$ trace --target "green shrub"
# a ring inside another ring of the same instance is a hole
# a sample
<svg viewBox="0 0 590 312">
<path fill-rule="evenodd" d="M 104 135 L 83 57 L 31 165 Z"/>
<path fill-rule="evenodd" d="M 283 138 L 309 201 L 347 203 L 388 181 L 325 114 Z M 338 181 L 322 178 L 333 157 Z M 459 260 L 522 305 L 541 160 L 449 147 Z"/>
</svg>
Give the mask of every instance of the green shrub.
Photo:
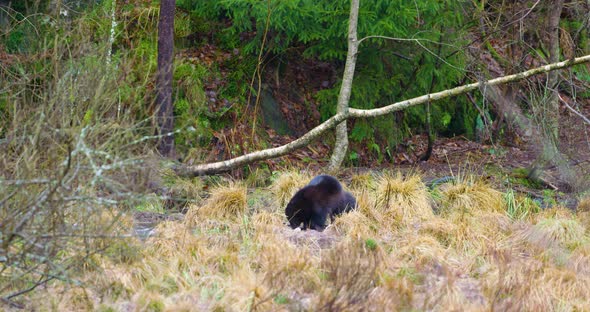
<svg viewBox="0 0 590 312">
<path fill-rule="evenodd" d="M 467 5 L 454 1 L 380 1 L 361 1 L 358 29 L 359 38 L 376 35 L 407 39 L 416 38 L 423 39 L 418 42 L 407 40 L 388 40 L 373 38 L 364 40 L 360 46 L 350 103 L 351 107 L 367 109 L 380 107 L 405 99 L 455 86 L 464 75 L 463 68 L 465 61 L 463 54 L 462 40 L 466 23 L 463 19 L 469 9 Z M 243 0 L 214 1 L 196 0 L 179 0 L 178 5 L 202 20 L 231 21 L 231 25 L 218 30 L 216 38 L 221 45 L 230 48 L 240 48 L 246 59 L 256 60 L 263 41 L 263 35 L 267 36 L 264 49 L 273 60 L 295 53 L 306 58 L 331 62 L 341 69 L 346 56 L 349 10 L 349 1 L 265 1 Z M 355 122 L 351 135 L 352 141 L 369 143 L 377 140 L 384 150 L 391 149 L 411 133 L 409 129 L 421 128 L 425 122 L 423 107 L 413 107 L 406 110 L 396 118 L 387 116 L 366 122 L 361 120 Z M 452 134 L 472 134 L 476 113 L 462 97 L 433 104 L 433 125 L 435 130 Z M 336 83 L 333 88 L 319 91 L 314 95 L 323 121 L 334 115 L 340 84 Z M 246 94 L 247 89 L 232 89 L 233 94 Z M 268 18 L 269 30 L 265 31 Z"/>
</svg>

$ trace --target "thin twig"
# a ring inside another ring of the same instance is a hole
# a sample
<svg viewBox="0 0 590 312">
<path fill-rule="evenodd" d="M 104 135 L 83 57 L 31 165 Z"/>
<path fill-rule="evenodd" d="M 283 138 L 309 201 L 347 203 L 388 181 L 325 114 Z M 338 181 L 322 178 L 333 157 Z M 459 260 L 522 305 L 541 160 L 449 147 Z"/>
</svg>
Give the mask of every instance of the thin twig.
<svg viewBox="0 0 590 312">
<path fill-rule="evenodd" d="M 588 124 L 590 125 L 590 120 L 578 111 L 573 108 L 558 94 L 558 96 L 559 98 L 566 107 L 575 114 L 581 118 Z"/>
<path fill-rule="evenodd" d="M 14 302 L 8 299 L 2 298 L 0 298 L 0 302 L 4 303 L 4 304 L 9 306 L 13 308 L 20 309 L 20 310 L 25 309 L 25 306 L 21 304 Z"/>
</svg>

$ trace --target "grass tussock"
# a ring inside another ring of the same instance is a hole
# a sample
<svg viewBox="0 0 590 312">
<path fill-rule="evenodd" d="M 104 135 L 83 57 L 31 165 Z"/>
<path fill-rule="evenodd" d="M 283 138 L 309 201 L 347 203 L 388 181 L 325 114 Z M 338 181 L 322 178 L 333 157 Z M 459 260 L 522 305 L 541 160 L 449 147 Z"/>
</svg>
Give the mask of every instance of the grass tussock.
<svg viewBox="0 0 590 312">
<path fill-rule="evenodd" d="M 395 174 L 387 173 L 380 177 L 377 182 L 376 197 L 376 202 L 375 206 L 386 218 L 391 219 L 403 224 L 408 224 L 414 221 L 432 219 L 433 213 L 431 206 L 429 194 L 426 187 L 418 175 L 403 176 L 399 173 Z"/>
<path fill-rule="evenodd" d="M 356 310 L 361 310 L 365 306 L 364 302 L 371 292 L 377 280 L 377 270 L 383 257 L 379 246 L 371 244 L 366 241 L 353 239 L 351 240 L 346 240 L 337 245 L 322 257 L 320 265 L 322 281 L 328 287 L 323 287 L 318 296 L 317 301 L 314 305 L 320 310 L 331 311 Z"/>
<path fill-rule="evenodd" d="M 336 232 L 342 235 L 347 235 L 351 237 L 370 237 L 377 233 L 377 227 L 372 219 L 371 219 L 365 215 L 360 211 L 354 211 L 338 217 L 332 225 Z"/>
<path fill-rule="evenodd" d="M 520 233 L 523 239 L 533 244 L 542 248 L 557 247 L 572 249 L 584 243 L 586 239 L 585 234 L 585 228 L 575 219 L 559 217 L 540 219 L 536 224 Z"/>
<path fill-rule="evenodd" d="M 293 171 L 290 171 L 283 174 L 279 175 L 272 185 L 272 192 L 274 196 L 280 207 L 284 208 L 288 203 L 293 196 L 298 190 L 306 185 L 312 179 L 311 175 Z"/>
<path fill-rule="evenodd" d="M 530 220 L 533 218 L 534 214 L 538 213 L 541 209 L 537 203 L 529 197 L 519 194 L 515 194 L 514 190 L 509 189 L 504 195 L 507 207 L 507 213 L 511 219 L 516 220 Z"/>
<path fill-rule="evenodd" d="M 492 188 L 492 187 L 480 180 L 470 181 L 463 180 L 452 184 L 447 184 L 443 187 L 441 187 L 442 203 L 441 215 L 454 222 L 464 222 L 468 217 L 475 216 L 475 217 L 484 212 L 503 213 L 506 211 L 505 202 L 502 193 Z"/>
<path fill-rule="evenodd" d="M 420 225 L 419 232 L 421 234 L 431 236 L 435 238 L 444 246 L 449 246 L 452 244 L 453 240 L 457 239 L 457 234 L 459 230 L 457 225 L 453 223 L 446 219 L 436 216 L 431 219 L 424 222 Z"/>
<path fill-rule="evenodd" d="M 581 213 L 590 212 L 590 197 L 583 197 L 578 204 L 576 211 L 579 213 Z"/>
<path fill-rule="evenodd" d="M 350 185 L 351 190 L 355 192 L 368 191 L 374 191 L 377 185 L 376 181 L 373 175 L 369 171 L 364 173 L 356 174 L 352 175 Z"/>
<path fill-rule="evenodd" d="M 271 230 L 278 227 L 284 226 L 286 221 L 284 214 L 276 212 L 261 211 L 256 213 L 251 217 L 251 221 L 254 227 L 258 232 L 262 232 L 266 230 Z"/>
<path fill-rule="evenodd" d="M 202 248 L 202 243 L 190 230 L 185 224 L 172 221 L 164 221 L 154 228 L 155 234 L 149 238 L 146 243 L 146 251 L 151 252 L 164 258 L 173 258 L 182 257 L 188 254 L 198 254 Z"/>
<path fill-rule="evenodd" d="M 578 218 L 580 222 L 580 223 L 584 225 L 587 231 L 589 231 L 590 229 L 590 197 L 585 197 L 580 200 L 580 201 L 577 207 L 576 212 Z"/>
<path fill-rule="evenodd" d="M 313 266 L 317 266 L 317 259 L 309 256 L 309 250 L 278 239 L 276 235 L 270 234 L 262 234 L 257 238 L 261 242 L 265 242 L 257 245 L 258 251 L 231 273 L 231 285 L 228 286 L 225 298 L 224 308 L 231 310 L 274 311 L 296 306 L 291 303 L 297 303 L 297 298 L 304 296 L 308 292 L 312 292 L 321 284 Z"/>
<path fill-rule="evenodd" d="M 535 213 L 535 217 L 532 222 L 535 223 L 547 219 L 570 219 L 575 218 L 574 214 L 570 209 L 560 206 L 556 206 L 546 209 L 545 209 L 536 214 Z"/>
<path fill-rule="evenodd" d="M 203 206 L 190 205 L 185 218 L 185 223 L 189 226 L 193 226 L 200 223 L 200 220 L 217 219 L 234 219 L 239 218 L 244 215 L 248 207 L 247 198 L 247 191 L 245 186 L 237 183 L 231 183 L 226 186 L 218 186 L 211 191 L 211 195 L 206 201 Z"/>
<path fill-rule="evenodd" d="M 396 263 L 413 263 L 412 266 L 422 266 L 427 264 L 436 263 L 440 261 L 445 261 L 446 257 L 446 247 L 441 244 L 437 238 L 429 235 L 407 235 L 397 243 L 399 251 L 392 255 Z"/>
<path fill-rule="evenodd" d="M 379 225 L 382 220 L 382 214 L 378 211 L 374 209 L 374 201 L 371 195 L 367 191 L 363 191 L 356 197 L 357 201 L 357 209 L 349 213 L 343 214 L 336 218 L 334 223 L 332 225 L 336 232 L 347 235 L 351 237 L 370 237 L 378 232 L 380 225 Z"/>
<path fill-rule="evenodd" d="M 461 220 L 463 222 L 456 222 L 447 218 L 441 218 L 439 217 L 432 222 L 425 222 L 423 231 L 430 233 L 436 237 L 445 246 L 450 246 L 462 250 L 468 254 L 472 254 L 485 251 L 492 242 L 499 242 L 507 239 L 511 236 L 513 231 L 510 219 L 507 215 L 499 213 L 489 212 L 482 212 L 475 216 L 468 216 Z"/>
</svg>

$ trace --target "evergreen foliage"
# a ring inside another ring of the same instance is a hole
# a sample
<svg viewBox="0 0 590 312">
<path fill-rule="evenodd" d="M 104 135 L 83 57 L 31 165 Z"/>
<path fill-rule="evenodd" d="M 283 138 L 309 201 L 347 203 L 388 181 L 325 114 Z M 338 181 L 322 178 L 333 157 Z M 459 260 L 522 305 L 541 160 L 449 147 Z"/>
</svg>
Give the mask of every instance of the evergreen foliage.
<svg viewBox="0 0 590 312">
<path fill-rule="evenodd" d="M 415 1 L 378 0 L 374 1 L 361 1 L 358 30 L 359 38 L 376 35 L 404 39 L 400 40 L 388 40 L 380 38 L 370 38 L 363 41 L 360 46 L 350 106 L 357 108 L 371 108 L 380 107 L 396 101 L 457 85 L 465 74 L 464 40 L 468 21 L 463 18 L 469 15 L 470 6 L 464 1 L 437 0 Z M 179 0 L 177 5 L 204 20 L 231 21 L 231 26 L 220 31 L 217 39 L 228 48 L 241 48 L 244 55 L 257 56 L 262 45 L 267 17 L 269 26 L 264 50 L 268 55 L 277 56 L 299 53 L 306 58 L 331 62 L 341 69 L 347 53 L 347 32 L 349 13 L 349 0 L 328 1 L 292 0 L 277 1 L 235 0 L 219 1 L 197 0 Z M 351 133 L 351 140 L 371 144 L 377 140 L 381 146 L 392 148 L 410 133 L 410 128 L 420 128 L 424 122 L 423 108 L 417 107 L 404 112 L 405 117 L 400 120 L 390 116 L 368 121 L 357 119 Z M 434 128 L 452 133 L 471 133 L 475 122 L 476 112 L 462 99 L 453 99 L 433 106 Z M 327 119 L 335 113 L 336 101 L 340 86 L 339 82 L 332 88 L 319 91 L 316 95 L 322 119 Z M 249 37 L 245 33 L 255 34 Z"/>
</svg>

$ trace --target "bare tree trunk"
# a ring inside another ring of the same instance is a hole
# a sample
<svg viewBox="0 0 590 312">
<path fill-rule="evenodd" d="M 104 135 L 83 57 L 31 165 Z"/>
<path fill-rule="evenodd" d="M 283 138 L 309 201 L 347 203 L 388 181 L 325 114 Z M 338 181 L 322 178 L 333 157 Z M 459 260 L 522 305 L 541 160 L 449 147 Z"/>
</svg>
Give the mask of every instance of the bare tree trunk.
<svg viewBox="0 0 590 312">
<path fill-rule="evenodd" d="M 546 113 L 545 118 L 547 122 L 545 131 L 551 141 L 556 142 L 559 136 L 558 126 L 559 128 L 559 102 L 558 95 L 559 73 L 555 71 L 548 73 L 547 81 L 547 85 L 549 89 L 549 97 L 546 103 Z M 547 1 L 547 11 L 549 15 L 547 29 L 547 37 L 549 53 L 549 58 L 548 63 L 554 63 L 558 62 L 560 57 L 559 36 L 559 25 L 562 9 L 564 4 L 564 0 Z"/>
<path fill-rule="evenodd" d="M 536 180 L 542 180 L 542 175 L 547 163 L 551 163 L 558 170 L 558 174 L 563 182 L 564 180 L 570 189 L 576 189 L 579 185 L 579 183 L 576 172 L 569 167 L 567 158 L 559 152 L 559 90 L 560 78 L 558 72 L 549 72 L 547 75 L 547 86 L 546 97 L 536 104 L 539 106 L 535 115 L 541 135 L 538 139 L 540 140 L 541 152 L 529 169 L 529 178 Z M 558 0 L 547 2 L 547 12 L 548 16 L 547 25 L 547 45 L 549 52 L 548 62 L 553 63 L 558 62 L 560 57 L 559 22 L 564 4 L 564 0 Z"/>
<path fill-rule="evenodd" d="M 510 82 L 522 80 L 532 76 L 538 74 L 565 68 L 575 65 L 590 62 L 590 55 L 586 55 L 572 60 L 546 65 L 515 74 L 497 78 L 487 81 L 483 81 L 469 84 L 442 91 L 425 95 L 391 104 L 387 106 L 375 109 L 358 109 L 350 108 L 344 112 L 338 113 L 321 124 L 317 126 L 301 137 L 285 145 L 269 149 L 254 152 L 231 159 L 213 163 L 190 166 L 181 166 L 176 168 L 176 172 L 181 175 L 190 176 L 214 174 L 230 170 L 243 165 L 257 161 L 279 157 L 287 154 L 305 146 L 314 140 L 318 138 L 327 131 L 334 128 L 339 124 L 351 117 L 356 118 L 367 118 L 380 116 L 407 108 L 413 106 L 445 98 L 462 94 L 488 86 L 494 86 Z"/>
<path fill-rule="evenodd" d="M 428 139 L 428 145 L 425 154 L 420 157 L 420 161 L 428 161 L 432 154 L 434 142 L 434 132 L 432 128 L 431 109 L 431 102 L 427 102 L 425 110 L 426 118 L 426 127 Z M 437 81 L 435 73 L 439 68 L 442 56 L 443 36 L 442 30 L 440 31 L 437 50 L 436 54 L 437 58 L 435 62 L 435 66 L 432 72 L 431 77 L 431 81 L 430 86 L 428 92 L 431 94 Z"/>
<path fill-rule="evenodd" d="M 354 75 L 359 43 L 357 39 L 357 29 L 359 5 L 359 0 L 351 0 L 351 4 L 348 35 L 348 51 L 342 83 L 338 99 L 337 108 L 337 112 L 338 114 L 347 112 L 349 108 L 349 103 Z M 336 127 L 336 140 L 334 149 L 328 170 L 335 170 L 340 167 L 347 151 L 348 143 L 347 124 L 345 120 Z"/>
<path fill-rule="evenodd" d="M 157 59 L 158 63 L 156 86 L 157 95 L 156 99 L 157 111 L 158 133 L 160 136 L 158 147 L 159 152 L 164 156 L 169 157 L 175 157 L 173 130 L 174 130 L 174 122 L 172 96 L 173 53 L 174 37 L 174 26 L 175 0 L 161 0 L 158 30 L 158 55 Z"/>
</svg>

